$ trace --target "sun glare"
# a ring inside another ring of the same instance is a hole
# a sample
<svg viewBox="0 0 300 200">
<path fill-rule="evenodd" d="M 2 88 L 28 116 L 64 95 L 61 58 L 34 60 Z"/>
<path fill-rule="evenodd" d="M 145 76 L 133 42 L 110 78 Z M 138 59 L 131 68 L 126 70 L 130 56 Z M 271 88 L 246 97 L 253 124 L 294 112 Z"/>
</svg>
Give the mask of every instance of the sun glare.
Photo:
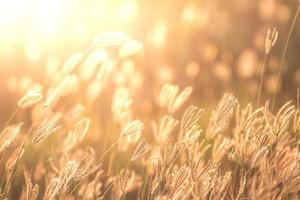
<svg viewBox="0 0 300 200">
<path fill-rule="evenodd" d="M 114 2 L 101 0 L 99 1 L 91 0 L 93 1 L 45 0 L 0 0 L 0 40 L 3 46 L 4 42 L 9 45 L 15 44 L 20 45 L 27 45 L 28 40 L 34 40 L 40 46 L 45 46 L 58 45 L 66 41 L 70 41 L 76 43 L 89 41 L 91 37 L 105 30 L 110 29 L 116 31 L 127 31 L 130 24 L 131 26 L 137 17 L 138 11 L 137 1 L 127 0 L 118 1 L 118 5 L 113 3 Z M 24 49 L 32 49 L 32 47 L 27 47 Z"/>
<path fill-rule="evenodd" d="M 51 30 L 55 29 L 55 25 L 57 25 L 59 19 L 59 15 L 63 13 L 62 6 L 63 6 L 62 1 L 58 0 L 53 0 L 49 1 L 45 0 L 12 0 L 8 1 L 4 0 L 0 0 L 0 27 L 2 31 L 10 31 L 10 28 L 18 28 L 22 29 L 22 27 L 29 29 L 38 29 L 44 32 L 48 32 Z"/>
</svg>

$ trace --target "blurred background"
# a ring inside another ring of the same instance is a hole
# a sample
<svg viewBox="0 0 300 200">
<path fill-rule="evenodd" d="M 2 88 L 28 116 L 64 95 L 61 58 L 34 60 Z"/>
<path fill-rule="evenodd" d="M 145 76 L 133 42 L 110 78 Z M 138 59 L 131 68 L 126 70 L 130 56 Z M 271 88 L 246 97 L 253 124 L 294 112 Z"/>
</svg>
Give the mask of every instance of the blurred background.
<svg viewBox="0 0 300 200">
<path fill-rule="evenodd" d="M 279 34 L 278 40 L 271 53 L 267 65 L 262 97 L 263 101 L 270 99 L 275 91 L 275 76 L 279 67 L 280 59 L 290 26 L 298 4 L 297 0 L 160 0 L 19 0 L 0 0 L 0 117 L 0 121 L 4 121 L 16 107 L 17 100 L 24 92 L 27 85 L 34 81 L 43 82 L 72 55 L 87 48 L 95 36 L 106 31 L 115 31 L 122 32 L 143 43 L 144 47 L 143 51 L 124 64 L 125 71 L 131 74 L 130 70 L 134 67 L 138 72 L 132 83 L 136 89 L 136 95 L 145 98 L 153 95 L 153 91 L 159 90 L 164 83 L 176 83 L 182 88 L 189 85 L 194 87 L 192 101 L 201 107 L 215 107 L 215 102 L 219 100 L 224 92 L 233 92 L 241 102 L 255 102 L 264 52 L 266 32 L 268 28 L 277 27 Z M 288 50 L 286 63 L 280 83 L 278 103 L 291 99 L 295 99 L 296 89 L 300 84 L 300 28 L 298 19 L 295 27 Z M 149 102 L 142 102 L 140 107 L 145 109 L 149 107 Z M 116 77 L 121 82 L 122 77 Z"/>
</svg>

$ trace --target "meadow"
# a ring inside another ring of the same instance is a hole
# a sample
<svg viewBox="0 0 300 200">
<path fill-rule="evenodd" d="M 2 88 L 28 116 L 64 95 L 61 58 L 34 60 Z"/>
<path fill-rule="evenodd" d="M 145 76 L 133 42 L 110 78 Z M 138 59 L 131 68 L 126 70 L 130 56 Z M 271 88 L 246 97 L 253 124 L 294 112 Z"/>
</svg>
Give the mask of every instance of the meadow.
<svg viewBox="0 0 300 200">
<path fill-rule="evenodd" d="M 180 25 L 158 23 L 151 37 L 142 37 L 138 34 L 126 34 L 120 31 L 105 31 L 95 36 L 61 62 L 52 57 L 37 68 L 10 68 L 0 64 L 0 114 L 0 199 L 49 200 L 101 199 L 124 200 L 190 200 L 194 199 L 255 200 L 300 199 L 300 77 L 298 48 L 300 2 L 284 3 L 280 1 L 258 1 L 260 17 L 263 26 L 257 25 L 259 31 L 250 35 L 253 39 L 251 47 L 245 39 L 249 36 L 241 30 L 229 36 L 232 29 L 224 27 L 234 18 L 234 11 L 228 9 L 226 13 L 210 14 L 208 4 L 190 4 L 184 7 Z M 219 26 L 216 32 L 209 20 L 225 17 L 229 20 Z M 37 53 L 29 50 L 29 58 L 34 59 Z M 222 1 L 215 0 L 216 5 L 223 6 Z M 234 46 L 234 37 L 241 42 Z M 238 7 L 243 11 L 244 0 Z"/>
</svg>

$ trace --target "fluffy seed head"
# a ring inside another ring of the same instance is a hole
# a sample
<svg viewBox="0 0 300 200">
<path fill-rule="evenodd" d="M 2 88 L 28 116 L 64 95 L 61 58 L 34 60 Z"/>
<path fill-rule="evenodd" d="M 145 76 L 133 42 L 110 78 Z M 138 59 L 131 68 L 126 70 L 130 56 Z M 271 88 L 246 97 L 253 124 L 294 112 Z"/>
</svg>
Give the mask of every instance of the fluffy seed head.
<svg viewBox="0 0 300 200">
<path fill-rule="evenodd" d="M 32 86 L 20 100 L 19 99 L 18 106 L 22 109 L 24 109 L 32 106 L 43 99 L 42 88 L 42 86 L 41 86 L 37 84 L 37 85 Z"/>
<path fill-rule="evenodd" d="M 278 32 L 276 27 L 272 28 L 274 29 L 268 29 L 265 41 L 265 54 L 269 54 L 276 42 L 278 37 Z"/>
</svg>

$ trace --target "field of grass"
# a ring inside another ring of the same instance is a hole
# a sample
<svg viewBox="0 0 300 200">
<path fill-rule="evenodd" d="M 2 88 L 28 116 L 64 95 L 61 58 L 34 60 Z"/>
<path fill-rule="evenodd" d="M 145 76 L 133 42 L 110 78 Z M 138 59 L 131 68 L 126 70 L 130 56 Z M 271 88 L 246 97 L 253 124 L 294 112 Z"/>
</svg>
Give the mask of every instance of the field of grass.
<svg viewBox="0 0 300 200">
<path fill-rule="evenodd" d="M 239 58 L 225 51 L 221 54 L 215 44 L 203 39 L 200 50 L 192 56 L 192 52 L 186 53 L 195 60 L 187 62 L 181 66 L 169 57 L 168 53 L 181 57 L 175 51 L 180 52 L 178 46 L 173 50 L 163 48 L 169 37 L 163 37 L 164 25 L 151 42 L 140 40 L 129 34 L 108 31 L 95 36 L 94 39 L 59 65 L 49 63 L 33 73 L 29 70 L 20 72 L 2 68 L 0 84 L 5 85 L 5 93 L 0 91 L 0 112 L 4 113 L 0 120 L 0 200 L 20 199 L 33 200 L 73 200 L 77 199 L 90 200 L 110 199 L 115 200 L 189 200 L 193 199 L 232 200 L 255 200 L 300 199 L 300 97 L 298 68 L 294 69 L 293 78 L 289 72 L 291 63 L 288 62 L 291 43 L 299 27 L 298 17 L 300 8 L 299 4 L 291 14 L 286 26 L 279 27 L 271 26 L 262 30 L 263 39 L 258 39 L 257 52 L 252 49 L 238 50 Z M 178 65 L 161 65 L 153 67 L 161 59 L 171 60 Z M 197 14 L 186 11 L 184 19 L 190 22 Z M 200 22 L 196 21 L 189 30 L 202 23 L 203 18 L 200 14 Z M 181 46 L 174 35 L 168 39 Z M 286 27 L 286 34 L 280 35 L 282 27 Z M 191 48 L 182 42 L 182 48 Z M 289 83 L 286 79 L 293 79 L 293 85 Z M 192 34 L 187 31 L 180 34 Z M 222 5 L 221 1 L 213 1 Z M 177 58 L 181 62 L 185 58 Z M 226 43 L 224 38 L 221 43 Z"/>
</svg>

